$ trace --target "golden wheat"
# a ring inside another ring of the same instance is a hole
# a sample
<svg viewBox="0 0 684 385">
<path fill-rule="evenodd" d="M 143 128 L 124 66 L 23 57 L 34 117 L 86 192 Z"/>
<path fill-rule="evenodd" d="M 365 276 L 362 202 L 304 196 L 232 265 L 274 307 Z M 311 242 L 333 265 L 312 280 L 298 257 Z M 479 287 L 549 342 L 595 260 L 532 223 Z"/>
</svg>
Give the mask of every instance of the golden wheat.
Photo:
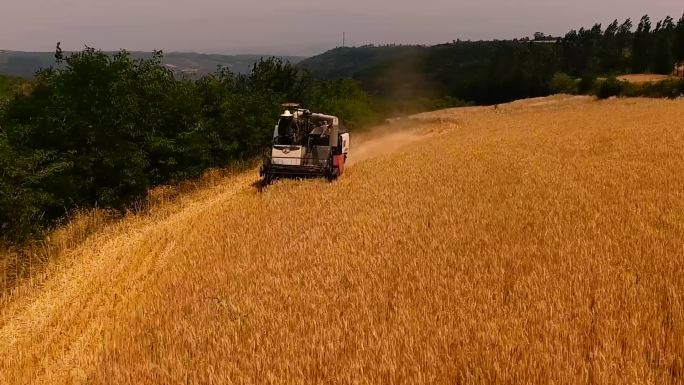
<svg viewBox="0 0 684 385">
<path fill-rule="evenodd" d="M 624 75 L 617 77 L 619 80 L 626 81 L 632 83 L 640 84 L 650 82 L 660 82 L 665 80 L 674 79 L 674 77 L 669 75 L 649 74 L 633 74 L 629 75 Z"/>
<path fill-rule="evenodd" d="M 229 178 L 180 202 L 168 214 L 130 217 L 97 233 L 52 265 L 45 279 L 24 283 L 2 301 L 0 312 L 0 383 L 184 384 L 253 383 L 545 383 L 655 384 L 684 382 L 684 101 L 627 99 L 597 102 L 587 98 L 558 96 L 487 108 L 458 109 L 420 115 L 412 120 L 431 136 L 373 157 L 366 148 L 365 162 L 357 162 L 339 182 L 281 181 L 259 193 L 250 185 L 257 177 L 252 173 Z"/>
</svg>

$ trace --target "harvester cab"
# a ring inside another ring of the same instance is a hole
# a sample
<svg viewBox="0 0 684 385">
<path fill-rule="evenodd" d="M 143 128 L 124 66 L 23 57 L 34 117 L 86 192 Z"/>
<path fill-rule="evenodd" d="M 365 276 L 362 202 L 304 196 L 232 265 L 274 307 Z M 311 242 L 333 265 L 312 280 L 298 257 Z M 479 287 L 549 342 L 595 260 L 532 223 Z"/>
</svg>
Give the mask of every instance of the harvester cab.
<svg viewBox="0 0 684 385">
<path fill-rule="evenodd" d="M 274 130 L 272 148 L 265 157 L 260 172 L 261 176 L 267 184 L 276 178 L 298 178 L 325 177 L 332 182 L 343 174 L 350 144 L 349 135 L 341 125 L 337 117 L 318 113 L 313 113 L 295 103 L 287 103 L 282 105 L 282 112 Z"/>
</svg>

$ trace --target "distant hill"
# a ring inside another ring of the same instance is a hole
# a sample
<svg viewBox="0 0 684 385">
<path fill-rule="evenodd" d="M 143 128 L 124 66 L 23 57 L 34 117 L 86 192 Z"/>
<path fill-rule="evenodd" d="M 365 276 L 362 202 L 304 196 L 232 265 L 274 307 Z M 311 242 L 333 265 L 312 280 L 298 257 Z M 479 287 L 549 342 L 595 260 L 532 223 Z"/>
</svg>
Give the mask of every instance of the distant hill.
<svg viewBox="0 0 684 385">
<path fill-rule="evenodd" d="M 262 58 L 270 57 L 270 55 L 230 55 L 187 53 L 165 53 L 163 63 L 168 68 L 179 74 L 185 74 L 190 76 L 201 75 L 214 72 L 219 65 L 229 68 L 236 73 L 248 73 L 255 62 Z M 33 77 L 37 70 L 55 65 L 54 52 L 32 52 L 4 51 L 0 50 L 0 74 L 29 78 Z M 277 56 L 293 64 L 299 63 L 304 57 L 288 56 Z M 134 58 L 149 58 L 153 54 L 148 52 L 130 52 Z"/>
<path fill-rule="evenodd" d="M 378 46 L 368 45 L 360 47 L 342 47 L 331 50 L 319 55 L 300 61 L 298 66 L 309 71 L 317 78 L 332 80 L 337 79 L 351 78 L 361 73 L 374 67 L 383 66 L 393 62 L 399 61 L 402 57 L 415 56 L 421 52 L 423 52 L 428 49 L 422 46 L 400 45 L 394 45 Z"/>
</svg>

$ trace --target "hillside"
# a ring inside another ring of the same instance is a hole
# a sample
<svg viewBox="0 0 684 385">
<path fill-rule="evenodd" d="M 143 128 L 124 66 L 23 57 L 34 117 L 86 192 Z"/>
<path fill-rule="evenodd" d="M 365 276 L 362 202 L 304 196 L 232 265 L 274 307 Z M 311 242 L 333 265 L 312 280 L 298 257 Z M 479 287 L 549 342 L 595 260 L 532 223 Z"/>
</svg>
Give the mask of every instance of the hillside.
<svg viewBox="0 0 684 385">
<path fill-rule="evenodd" d="M 404 57 L 418 54 L 425 51 L 428 48 L 420 46 L 373 46 L 351 47 L 340 47 L 312 57 L 303 60 L 299 63 L 299 67 L 305 69 L 310 72 L 316 77 L 323 79 L 339 79 L 352 78 L 374 67 L 383 66 L 391 62 L 400 60 Z"/>
<path fill-rule="evenodd" d="M 261 58 L 269 57 L 269 55 L 227 55 L 171 52 L 166 54 L 162 63 L 168 68 L 180 74 L 197 75 L 213 73 L 219 65 L 226 67 L 237 73 L 248 73 L 252 68 L 253 64 Z M 0 74 L 29 78 L 33 76 L 37 70 L 55 65 L 54 52 L 30 52 L 4 51 L 0 50 Z M 133 58 L 150 58 L 153 53 L 141 52 L 132 52 Z M 281 58 L 294 64 L 304 58 L 294 56 L 286 56 Z"/>
<path fill-rule="evenodd" d="M 537 44 L 512 40 L 500 41 L 456 42 L 428 47 L 412 46 L 371 46 L 351 48 L 339 48 L 300 62 L 299 66 L 312 72 L 314 76 L 323 79 L 334 79 L 350 77 L 358 81 L 364 89 L 374 95 L 391 110 L 393 104 L 417 102 L 421 99 L 440 100 L 448 98 L 481 104 L 494 104 L 521 98 L 549 95 L 550 91 L 550 81 L 554 74 L 561 70 L 558 65 L 559 47 L 555 44 Z"/>
<path fill-rule="evenodd" d="M 56 263 L 0 300 L 0 384 L 331 383 L 503 383 L 681 383 L 684 379 L 684 258 L 684 161 L 683 100 L 618 99 L 600 102 L 586 97 L 556 96 L 491 107 L 471 107 L 424 114 L 353 138 L 352 166 L 340 181 L 281 181 L 259 193 L 254 186 L 256 171 L 225 178 L 205 188 L 103 228 L 77 247 L 67 247 Z"/>
<path fill-rule="evenodd" d="M 645 14 L 637 23 L 630 19 L 620 22 L 616 20 L 609 24 L 600 23 L 571 30 L 559 39 L 536 33 L 534 39 L 526 38 L 485 41 L 468 41 L 454 40 L 449 43 L 430 46 L 368 46 L 338 48 L 302 61 L 299 66 L 312 72 L 314 76 L 323 79 L 353 78 L 359 81 L 363 88 L 374 96 L 382 109 L 396 115 L 404 112 L 435 109 L 469 103 L 483 105 L 509 102 L 517 99 L 545 96 L 557 93 L 601 94 L 596 79 L 622 75 L 647 73 L 665 75 L 671 74 L 675 63 L 684 61 L 684 15 L 678 21 L 670 16 L 657 22 Z M 569 87 L 556 80 L 564 79 L 583 80 Z M 660 92 L 660 96 L 680 95 L 677 93 Z M 641 96 L 659 94 L 646 91 Z"/>
</svg>

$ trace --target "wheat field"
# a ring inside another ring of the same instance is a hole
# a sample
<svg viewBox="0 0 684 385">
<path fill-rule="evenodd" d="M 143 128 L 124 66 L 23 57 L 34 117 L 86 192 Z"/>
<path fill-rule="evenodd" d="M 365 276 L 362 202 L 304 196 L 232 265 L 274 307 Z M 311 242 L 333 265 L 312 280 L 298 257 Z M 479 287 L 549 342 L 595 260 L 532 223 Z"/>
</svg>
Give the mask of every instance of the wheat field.
<svg viewBox="0 0 684 385">
<path fill-rule="evenodd" d="M 491 107 L 462 108 L 419 115 L 410 119 L 411 132 L 397 132 L 392 126 L 356 137 L 354 164 L 339 181 L 280 181 L 259 193 L 253 186 L 255 171 L 228 177 L 150 212 L 113 223 L 66 250 L 40 274 L 22 283 L 0 301 L 0 383 L 5 384 L 465 384 L 684 384 L 684 101 L 625 99 L 598 101 L 583 97 L 556 96 Z"/>
<path fill-rule="evenodd" d="M 651 82 L 660 82 L 665 80 L 669 80 L 676 79 L 676 77 L 670 75 L 652 74 L 632 74 L 628 75 L 617 76 L 617 80 L 626 81 L 631 83 L 640 84 Z"/>
</svg>

